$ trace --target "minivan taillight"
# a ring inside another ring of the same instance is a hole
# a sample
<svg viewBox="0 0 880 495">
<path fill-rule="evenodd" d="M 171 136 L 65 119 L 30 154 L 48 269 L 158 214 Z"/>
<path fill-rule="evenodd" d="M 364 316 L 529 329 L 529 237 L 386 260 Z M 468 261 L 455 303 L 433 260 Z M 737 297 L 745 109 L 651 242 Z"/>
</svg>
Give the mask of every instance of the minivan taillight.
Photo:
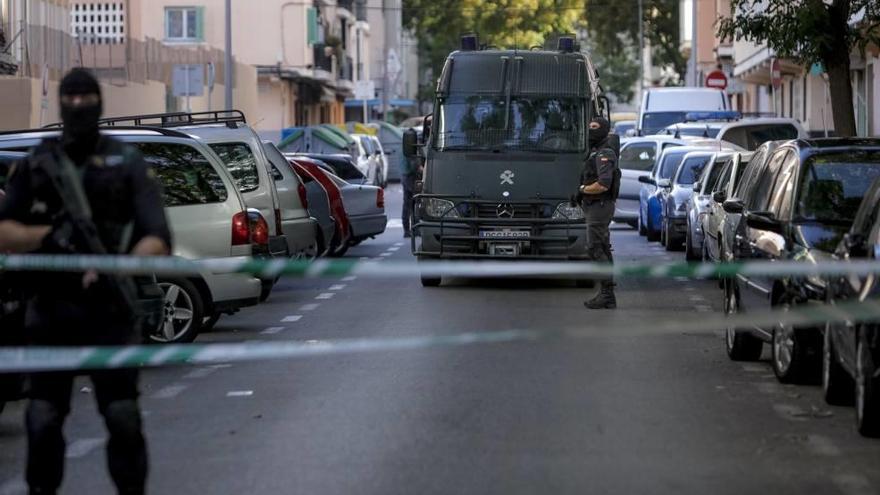
<svg viewBox="0 0 880 495">
<path fill-rule="evenodd" d="M 303 208 L 308 210 L 309 204 L 308 206 L 307 190 L 303 183 L 299 183 L 297 190 Z"/>
<path fill-rule="evenodd" d="M 249 226 L 251 235 L 251 241 L 253 244 L 264 245 L 268 245 L 269 241 L 269 225 L 263 216 L 258 211 L 251 211 L 248 215 L 250 222 Z"/>
<path fill-rule="evenodd" d="M 384 190 L 381 188 L 379 188 L 377 194 L 376 204 L 378 208 L 384 208 L 385 204 L 384 194 Z"/>
<path fill-rule="evenodd" d="M 245 245 L 250 244 L 250 231 L 248 214 L 245 212 L 239 212 L 234 215 L 232 221 L 232 245 Z"/>
</svg>

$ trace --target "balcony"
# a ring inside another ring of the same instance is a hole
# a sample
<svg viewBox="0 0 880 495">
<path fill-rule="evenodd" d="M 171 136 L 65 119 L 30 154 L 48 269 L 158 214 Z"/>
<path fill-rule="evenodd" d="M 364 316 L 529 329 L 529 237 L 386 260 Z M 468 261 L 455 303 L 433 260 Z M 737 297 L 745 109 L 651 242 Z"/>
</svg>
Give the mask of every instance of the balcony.
<svg viewBox="0 0 880 495">
<path fill-rule="evenodd" d="M 314 61 L 313 66 L 315 70 L 323 70 L 332 74 L 333 72 L 333 67 L 332 58 L 333 48 L 324 44 L 315 44 L 313 47 L 313 53 Z"/>
<path fill-rule="evenodd" d="M 353 81 L 353 59 L 350 57 L 344 57 L 344 62 L 338 65 L 337 77 L 342 80 Z"/>
</svg>

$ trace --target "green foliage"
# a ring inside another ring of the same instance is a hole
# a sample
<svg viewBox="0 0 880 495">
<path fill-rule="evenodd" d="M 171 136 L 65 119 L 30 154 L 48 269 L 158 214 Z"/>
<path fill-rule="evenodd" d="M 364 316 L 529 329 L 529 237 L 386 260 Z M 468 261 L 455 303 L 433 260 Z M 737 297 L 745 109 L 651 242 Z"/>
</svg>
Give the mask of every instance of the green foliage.
<svg viewBox="0 0 880 495">
<path fill-rule="evenodd" d="M 816 62 L 822 62 L 827 67 L 834 66 L 855 47 L 863 48 L 870 42 L 880 42 L 877 29 L 880 25 L 880 3 L 876 0 L 805 0 L 798 2 L 787 0 L 733 0 L 731 7 L 734 15 L 719 22 L 717 28 L 719 36 L 746 40 L 771 47 L 781 57 L 797 60 L 808 66 Z M 855 25 L 848 22 L 864 8 L 864 16 L 861 24 Z"/>
</svg>

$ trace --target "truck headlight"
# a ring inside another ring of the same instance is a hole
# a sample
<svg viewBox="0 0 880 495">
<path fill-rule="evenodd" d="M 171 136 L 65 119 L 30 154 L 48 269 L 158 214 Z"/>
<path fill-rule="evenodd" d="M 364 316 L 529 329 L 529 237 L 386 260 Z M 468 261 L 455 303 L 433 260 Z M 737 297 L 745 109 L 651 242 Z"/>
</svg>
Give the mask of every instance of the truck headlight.
<svg viewBox="0 0 880 495">
<path fill-rule="evenodd" d="M 444 217 L 449 218 L 459 218 L 459 212 L 457 211 L 453 202 L 448 200 L 436 198 L 427 198 L 421 203 L 426 216 L 436 218 L 440 218 Z"/>
<path fill-rule="evenodd" d="M 568 202 L 563 202 L 557 206 L 552 216 L 553 219 L 580 220 L 584 219 L 584 214 L 583 209 L 579 206 L 573 206 Z"/>
</svg>

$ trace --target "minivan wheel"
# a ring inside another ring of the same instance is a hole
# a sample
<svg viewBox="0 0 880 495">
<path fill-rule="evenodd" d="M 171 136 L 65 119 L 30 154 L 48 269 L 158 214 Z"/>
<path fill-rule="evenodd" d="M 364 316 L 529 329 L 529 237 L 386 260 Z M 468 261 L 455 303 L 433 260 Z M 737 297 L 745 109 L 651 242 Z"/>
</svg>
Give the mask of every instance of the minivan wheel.
<svg viewBox="0 0 880 495">
<path fill-rule="evenodd" d="M 185 279 L 159 280 L 159 285 L 165 294 L 163 318 L 159 328 L 148 336 L 151 341 L 161 343 L 183 343 L 192 342 L 197 336 L 201 330 L 204 316 L 203 309 L 203 303 L 200 293 L 193 283 Z"/>
<path fill-rule="evenodd" d="M 824 398 L 829 405 L 849 406 L 853 404 L 855 384 L 853 380 L 839 362 L 838 357 L 833 347 L 833 342 L 831 338 L 831 329 L 829 323 L 824 331 L 824 335 L 822 367 L 822 381 Z"/>
<path fill-rule="evenodd" d="M 733 326 L 728 326 L 725 330 L 725 341 L 727 353 L 730 359 L 734 361 L 756 361 L 760 359 L 763 348 L 763 342 L 752 334 L 739 330 Z M 739 304 L 738 295 L 731 281 L 725 281 L 724 286 L 724 312 L 726 316 L 736 316 L 739 312 Z"/>
<path fill-rule="evenodd" d="M 701 257 L 696 253 L 693 244 L 691 230 L 689 224 L 688 226 L 685 239 L 685 256 L 687 261 L 699 261 Z"/>
<path fill-rule="evenodd" d="M 856 349 L 856 413 L 858 432 L 864 436 L 871 437 L 880 437 L 880 376 L 878 378 L 877 357 L 876 353 L 872 353 L 867 330 L 863 328 L 859 332 Z"/>
</svg>

